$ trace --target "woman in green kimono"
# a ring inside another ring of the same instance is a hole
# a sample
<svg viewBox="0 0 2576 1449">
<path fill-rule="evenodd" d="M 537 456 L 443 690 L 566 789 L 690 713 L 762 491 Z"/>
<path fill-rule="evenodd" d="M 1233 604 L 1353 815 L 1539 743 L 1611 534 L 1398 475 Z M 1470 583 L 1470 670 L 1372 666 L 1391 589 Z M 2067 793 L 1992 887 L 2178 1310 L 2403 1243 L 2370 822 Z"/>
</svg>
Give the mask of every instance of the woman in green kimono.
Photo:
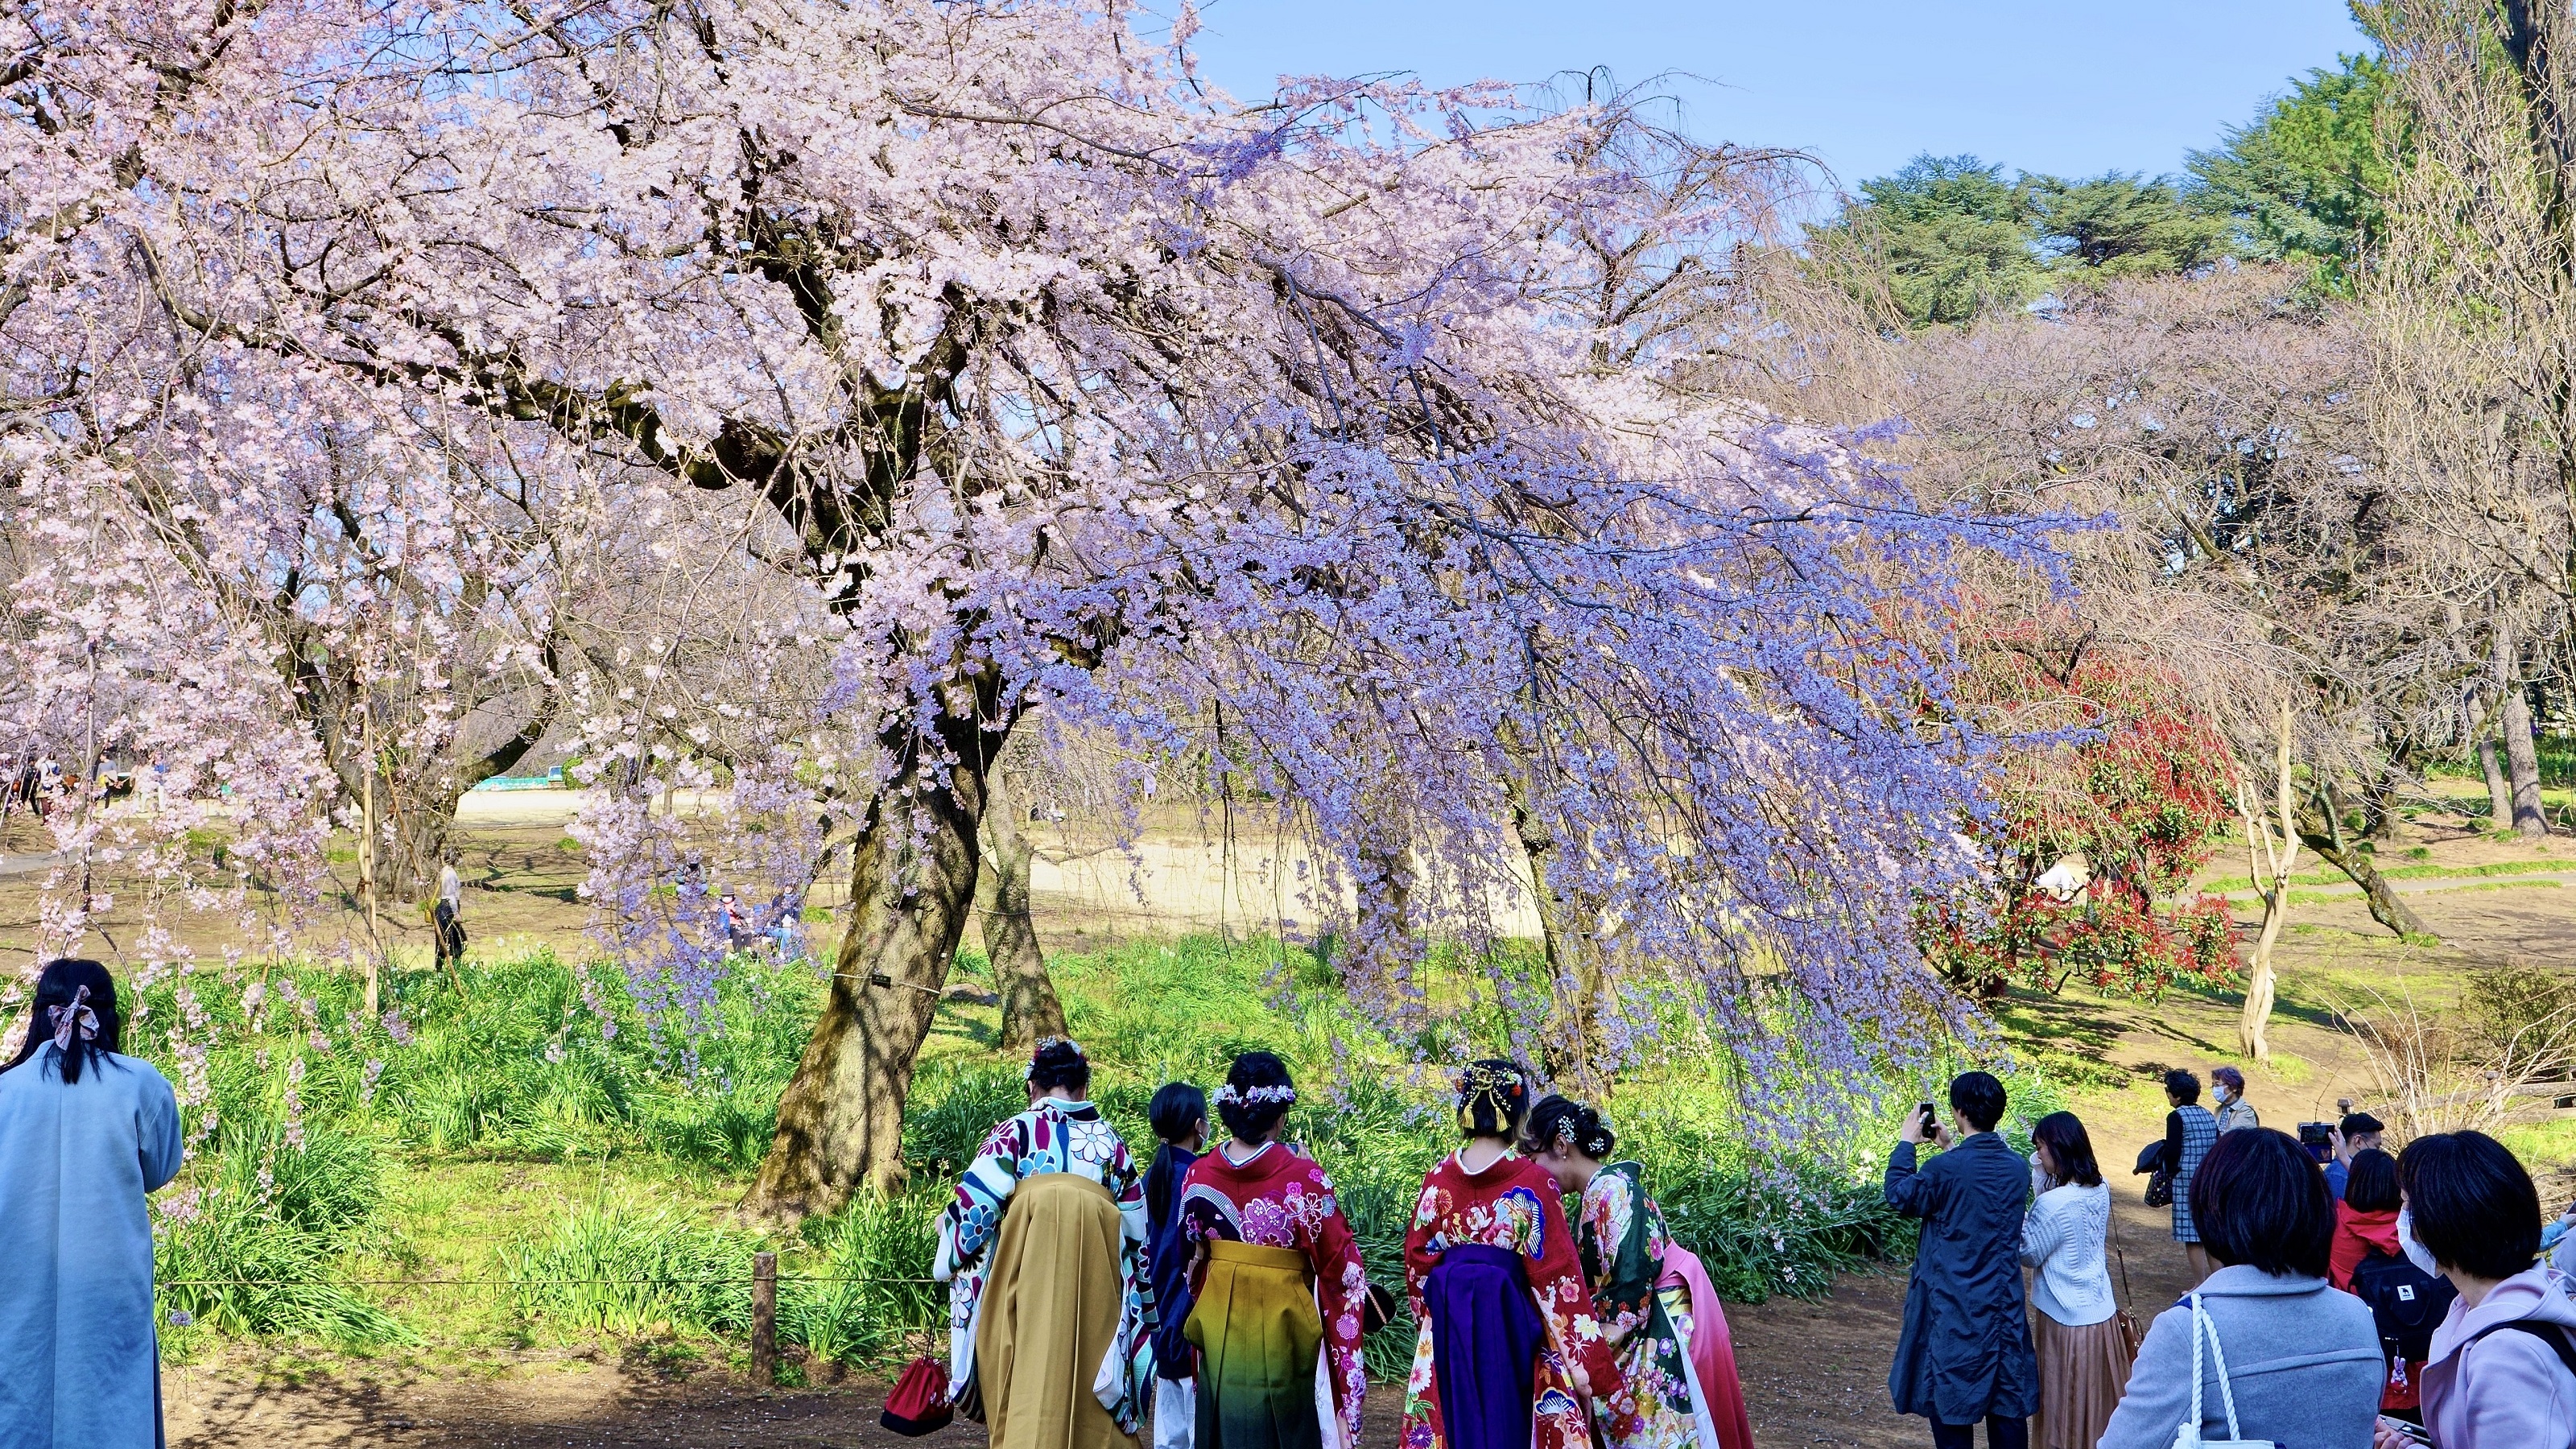
<svg viewBox="0 0 2576 1449">
<path fill-rule="evenodd" d="M 1638 1163 L 1607 1161 L 1617 1140 L 1596 1111 L 1552 1094 L 1534 1107 L 1524 1129 L 1523 1153 L 1550 1171 L 1571 1200 L 1569 1207 L 1584 1275 L 1592 1291 L 1604 1363 L 1587 1364 L 1594 1388 L 1593 1411 L 1601 1442 L 1611 1449 L 1721 1449 L 1721 1439 L 1693 1363 L 1688 1289 L 1664 1285 L 1670 1240 L 1662 1213 L 1646 1192 Z"/>
</svg>

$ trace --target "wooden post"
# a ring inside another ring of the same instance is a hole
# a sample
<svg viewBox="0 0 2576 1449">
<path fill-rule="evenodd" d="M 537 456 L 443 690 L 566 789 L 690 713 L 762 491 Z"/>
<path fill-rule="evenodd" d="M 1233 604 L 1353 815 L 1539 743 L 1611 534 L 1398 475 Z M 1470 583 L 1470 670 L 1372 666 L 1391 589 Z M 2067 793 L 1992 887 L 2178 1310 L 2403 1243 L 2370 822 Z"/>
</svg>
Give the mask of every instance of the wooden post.
<svg viewBox="0 0 2576 1449">
<path fill-rule="evenodd" d="M 775 1386 L 777 1360 L 776 1317 L 777 1258 L 775 1252 L 755 1253 L 753 1260 L 753 1280 L 752 1373 L 757 1386 L 767 1388 Z"/>
</svg>

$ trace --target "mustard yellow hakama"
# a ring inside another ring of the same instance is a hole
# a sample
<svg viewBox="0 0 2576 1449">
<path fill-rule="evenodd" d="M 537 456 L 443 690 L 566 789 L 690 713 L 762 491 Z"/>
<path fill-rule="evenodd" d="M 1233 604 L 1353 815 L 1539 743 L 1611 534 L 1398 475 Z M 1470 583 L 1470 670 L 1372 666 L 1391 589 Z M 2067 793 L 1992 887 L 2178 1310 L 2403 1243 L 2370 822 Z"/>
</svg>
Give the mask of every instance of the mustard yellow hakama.
<svg viewBox="0 0 2576 1449">
<path fill-rule="evenodd" d="M 976 1379 L 993 1449 L 1133 1449 L 1135 1439 L 1121 1432 L 1094 1390 L 1104 1364 L 1114 1353 L 1124 1294 L 1120 1273 L 1122 1222 L 1115 1200 L 1102 1185 L 1073 1173 L 1043 1173 L 1021 1182 L 999 1230 L 975 1328 Z"/>
</svg>

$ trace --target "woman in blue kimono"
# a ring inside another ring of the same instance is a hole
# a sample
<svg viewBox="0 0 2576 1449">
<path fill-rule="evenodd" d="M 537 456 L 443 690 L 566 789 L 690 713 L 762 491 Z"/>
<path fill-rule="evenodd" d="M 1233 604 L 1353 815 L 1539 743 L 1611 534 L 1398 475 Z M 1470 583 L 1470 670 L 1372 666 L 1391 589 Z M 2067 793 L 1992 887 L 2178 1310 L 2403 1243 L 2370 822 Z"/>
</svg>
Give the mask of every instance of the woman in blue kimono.
<svg viewBox="0 0 2576 1449">
<path fill-rule="evenodd" d="M 180 1119 L 173 1089 L 149 1063 L 117 1053 L 122 1028 L 114 983 L 103 965 L 89 960 L 55 960 L 40 975 L 24 1047 L 0 1071 L 0 1223 L 7 1223 L 13 1248 L 9 1288 L 0 1301 L 0 1433 L 10 1444 L 57 1449 L 150 1449 L 163 1443 L 154 1316 L 153 1243 L 145 1196 L 174 1177 L 183 1159 Z"/>
</svg>

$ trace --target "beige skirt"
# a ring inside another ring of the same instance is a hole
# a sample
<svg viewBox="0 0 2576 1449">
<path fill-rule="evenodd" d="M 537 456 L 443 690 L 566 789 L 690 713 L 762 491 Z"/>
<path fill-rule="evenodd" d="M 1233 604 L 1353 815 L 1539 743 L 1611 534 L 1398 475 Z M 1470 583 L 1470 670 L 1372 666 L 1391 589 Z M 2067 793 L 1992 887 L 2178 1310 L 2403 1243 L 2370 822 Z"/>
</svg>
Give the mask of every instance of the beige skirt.
<svg viewBox="0 0 2576 1449">
<path fill-rule="evenodd" d="M 2059 1324 L 2043 1312 L 2034 1312 L 2034 1344 L 2039 1374 L 2039 1409 L 2032 1419 L 2030 1441 L 2034 1449 L 2094 1449 L 2122 1395 L 2131 1370 L 2131 1357 L 2124 1345 L 2116 1317 L 2076 1328 Z"/>
</svg>

